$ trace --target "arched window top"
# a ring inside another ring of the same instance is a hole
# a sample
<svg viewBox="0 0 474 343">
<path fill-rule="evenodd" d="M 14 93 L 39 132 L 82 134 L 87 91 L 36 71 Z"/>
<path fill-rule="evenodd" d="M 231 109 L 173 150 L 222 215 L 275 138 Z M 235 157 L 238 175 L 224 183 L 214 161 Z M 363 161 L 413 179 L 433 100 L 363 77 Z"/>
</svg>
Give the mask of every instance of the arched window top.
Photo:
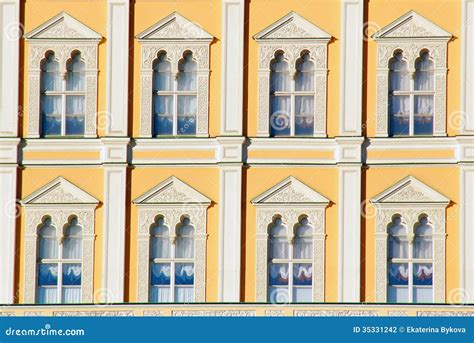
<svg viewBox="0 0 474 343">
<path fill-rule="evenodd" d="M 151 231 L 151 235 L 156 236 L 169 236 L 169 227 L 165 224 L 165 220 L 163 216 L 158 216 L 155 220 L 154 224 L 152 224 Z"/>
<path fill-rule="evenodd" d="M 52 219 L 49 217 L 45 217 L 43 220 L 38 232 L 40 237 L 45 238 L 52 238 L 56 237 L 56 229 L 52 224 Z"/>
<path fill-rule="evenodd" d="M 416 59 L 415 66 L 415 79 L 414 84 L 415 90 L 420 91 L 434 91 L 434 64 L 430 57 L 429 51 L 425 50 L 420 53 L 420 57 Z"/>
<path fill-rule="evenodd" d="M 407 227 L 403 222 L 403 220 L 401 216 L 397 215 L 393 217 L 392 221 L 389 225 L 389 234 L 395 236 L 407 235 Z"/>
<path fill-rule="evenodd" d="M 193 236 L 194 232 L 194 228 L 192 224 L 191 225 L 191 220 L 187 217 L 183 217 L 180 224 L 178 224 L 177 229 L 177 235 L 182 236 Z"/>
<path fill-rule="evenodd" d="M 433 228 L 431 224 L 430 225 L 429 220 L 427 216 L 421 216 L 418 223 L 416 224 L 415 225 L 415 235 L 420 236 L 428 236 L 433 234 Z"/>
<path fill-rule="evenodd" d="M 195 60 L 193 58 L 193 53 L 190 51 L 188 51 L 183 54 L 183 58 L 179 61 L 178 68 L 180 72 L 195 72 L 197 69 L 197 64 Z"/>
<path fill-rule="evenodd" d="M 81 52 L 77 51 L 76 51 L 72 54 L 71 59 L 68 60 L 67 64 L 67 68 L 68 72 L 84 72 L 85 68 L 85 64 L 83 60 L 82 59 Z"/>
<path fill-rule="evenodd" d="M 287 228 L 283 223 L 282 219 L 280 217 L 276 217 L 271 225 L 270 232 L 271 236 L 276 237 L 286 237 L 287 235 Z"/>
<path fill-rule="evenodd" d="M 76 216 L 72 216 L 69 220 L 69 221 L 64 231 L 65 236 L 70 237 L 80 237 L 82 232 L 82 229 L 78 222 L 78 218 Z"/>
<path fill-rule="evenodd" d="M 59 63 L 55 58 L 54 52 L 48 52 L 43 60 L 41 64 L 41 92 L 52 91 L 61 91 L 61 82 L 60 67 Z"/>
<path fill-rule="evenodd" d="M 389 63 L 389 67 L 391 71 L 407 71 L 408 69 L 408 64 L 401 50 L 398 50 L 394 52 L 393 56 L 390 60 Z"/>
<path fill-rule="evenodd" d="M 275 55 L 274 59 L 272 59 L 270 63 L 270 67 L 272 72 L 287 72 L 289 71 L 289 67 L 288 63 L 285 58 L 284 52 L 280 51 L 276 52 Z"/>
<path fill-rule="evenodd" d="M 183 55 L 183 59 L 180 60 L 178 64 L 178 69 L 179 71 L 177 80 L 178 82 L 178 91 L 196 91 L 197 89 L 196 77 L 197 63 L 193 60 L 193 56 L 192 52 L 188 52 Z"/>
<path fill-rule="evenodd" d="M 296 62 L 296 68 L 297 72 L 310 72 L 314 71 L 314 64 L 309 53 L 310 52 L 306 51 L 302 52 L 301 56 Z"/>
<path fill-rule="evenodd" d="M 421 71 L 430 71 L 434 69 L 434 64 L 432 58 L 431 60 L 430 52 L 427 50 L 423 50 L 420 52 L 420 56 L 416 59 L 415 65 L 415 69 Z"/>
<path fill-rule="evenodd" d="M 171 72 L 171 63 L 168 59 L 167 53 L 165 52 L 161 52 L 153 62 L 153 70 L 159 72 Z"/>
<path fill-rule="evenodd" d="M 311 61 L 309 52 L 303 52 L 301 56 L 297 61 L 296 64 L 295 87 L 295 91 L 314 91 L 314 63 Z"/>
<path fill-rule="evenodd" d="M 310 226 L 309 221 L 307 217 L 302 217 L 297 225 L 296 231 L 295 233 L 297 237 L 311 237 L 313 233 L 313 229 L 311 225 Z"/>
</svg>

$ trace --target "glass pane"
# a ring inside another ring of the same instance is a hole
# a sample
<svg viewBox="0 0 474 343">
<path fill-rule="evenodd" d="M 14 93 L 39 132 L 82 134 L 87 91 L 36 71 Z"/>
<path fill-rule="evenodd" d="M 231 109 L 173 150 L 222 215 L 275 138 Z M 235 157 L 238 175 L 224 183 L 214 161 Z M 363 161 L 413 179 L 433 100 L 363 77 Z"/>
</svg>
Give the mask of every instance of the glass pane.
<svg viewBox="0 0 474 343">
<path fill-rule="evenodd" d="M 177 263 L 175 266 L 175 284 L 178 285 L 193 285 L 194 283 L 194 264 L 192 263 Z"/>
<path fill-rule="evenodd" d="M 84 107 L 85 103 L 85 97 L 83 96 L 67 96 L 66 99 L 66 114 L 73 114 L 77 115 L 79 114 L 84 115 L 85 111 Z"/>
<path fill-rule="evenodd" d="M 68 66 L 68 70 L 66 80 L 66 90 L 71 91 L 85 91 L 85 64 L 81 60 L 81 54 L 76 54 L 71 61 Z"/>
<path fill-rule="evenodd" d="M 311 302 L 313 301 L 312 296 L 312 289 L 310 288 L 304 288 L 294 287 L 293 290 L 293 302 Z"/>
<path fill-rule="evenodd" d="M 67 237 L 64 239 L 63 246 L 63 257 L 66 259 L 80 259 L 82 255 L 82 239 L 78 237 Z"/>
<path fill-rule="evenodd" d="M 67 115 L 66 118 L 66 135 L 83 135 L 84 133 L 84 115 Z"/>
<path fill-rule="evenodd" d="M 413 267 L 413 283 L 414 285 L 418 285 L 431 286 L 433 281 L 433 266 L 430 262 L 425 264 L 414 264 Z"/>
<path fill-rule="evenodd" d="M 156 263 L 151 265 L 151 285 L 170 285 L 171 269 L 170 264 L 160 264 Z"/>
<path fill-rule="evenodd" d="M 293 284 L 295 285 L 308 286 L 312 285 L 313 269 L 312 264 L 294 264 L 293 269 Z"/>
<path fill-rule="evenodd" d="M 284 54 L 278 54 L 275 59 L 272 63 L 271 68 L 271 92 L 284 91 L 290 91 L 290 87 L 291 81 L 289 70 L 288 63 L 284 61 Z"/>
<path fill-rule="evenodd" d="M 274 304 L 286 304 L 290 302 L 289 293 L 289 291 L 287 287 L 269 287 L 268 292 L 268 301 Z"/>
<path fill-rule="evenodd" d="M 77 303 L 81 303 L 81 288 L 79 287 L 63 287 L 62 290 L 62 303 L 69 304 Z"/>
<path fill-rule="evenodd" d="M 415 102 L 414 107 L 414 135 L 433 135 L 433 115 L 434 101 L 432 95 L 424 95 L 422 96 L 415 96 L 414 99 Z"/>
<path fill-rule="evenodd" d="M 193 95 L 185 96 L 178 96 L 178 115 L 196 115 L 197 109 L 197 97 Z"/>
<path fill-rule="evenodd" d="M 58 292 L 57 287 L 38 287 L 37 292 L 37 302 L 40 304 L 48 304 L 57 303 L 58 301 Z"/>
<path fill-rule="evenodd" d="M 154 126 L 154 131 L 155 135 L 173 135 L 173 96 L 161 96 L 155 95 L 153 98 L 153 111 L 155 115 Z"/>
<path fill-rule="evenodd" d="M 408 287 L 395 287 L 389 286 L 388 289 L 388 302 L 393 303 L 405 303 L 409 302 L 408 295 Z"/>
<path fill-rule="evenodd" d="M 270 241 L 270 258 L 279 259 L 284 259 L 288 258 L 289 251 L 289 247 L 288 238 L 286 237 L 272 237 Z"/>
<path fill-rule="evenodd" d="M 196 91 L 197 89 L 196 74 L 197 66 L 196 62 L 192 60 L 192 54 L 188 53 L 183 60 L 181 60 L 178 67 L 179 71 L 177 78 L 178 82 L 178 91 Z"/>
<path fill-rule="evenodd" d="M 179 115 L 178 118 L 178 135 L 195 135 L 196 133 L 196 117 L 194 116 L 183 116 Z"/>
<path fill-rule="evenodd" d="M 269 284 L 272 285 L 288 285 L 289 279 L 289 273 L 288 264 L 275 264 L 271 263 L 269 267 Z"/>
<path fill-rule="evenodd" d="M 194 256 L 194 238 L 192 237 L 186 237 L 178 236 L 176 242 L 176 258 L 193 258 Z"/>
<path fill-rule="evenodd" d="M 150 302 L 155 303 L 160 303 L 169 302 L 171 301 L 170 296 L 171 298 L 171 289 L 168 287 L 151 287 L 150 292 Z"/>
<path fill-rule="evenodd" d="M 39 258 L 42 259 L 54 259 L 58 258 L 58 247 L 59 249 L 58 240 L 55 238 L 45 237 L 41 237 L 39 240 Z"/>
<path fill-rule="evenodd" d="M 401 237 L 389 236 L 389 258 L 408 258 L 408 242 L 406 237 Z"/>
<path fill-rule="evenodd" d="M 291 101 L 290 97 L 286 96 L 271 96 L 271 105 L 270 128 L 270 132 L 272 136 L 287 136 L 291 134 L 290 127 Z"/>
<path fill-rule="evenodd" d="M 415 66 L 416 70 L 415 75 L 415 90 L 434 91 L 434 77 L 433 62 L 429 59 L 429 55 L 426 51 L 421 57 L 417 59 Z"/>
<path fill-rule="evenodd" d="M 38 286 L 56 286 L 58 281 L 58 265 L 56 264 L 39 264 L 38 269 Z"/>
<path fill-rule="evenodd" d="M 59 115 L 44 115 L 42 118 L 42 133 L 44 136 L 51 135 L 60 135 L 61 133 L 61 116 Z"/>
<path fill-rule="evenodd" d="M 310 61 L 310 55 L 306 53 L 303 57 L 299 59 L 296 65 L 295 86 L 295 91 L 314 91 L 314 65 L 312 61 Z"/>
<path fill-rule="evenodd" d="M 408 264 L 406 263 L 389 263 L 388 273 L 389 283 L 391 285 L 408 285 L 409 276 L 408 271 Z"/>
<path fill-rule="evenodd" d="M 151 247 L 150 258 L 154 259 L 155 258 L 169 258 L 170 256 L 170 240 L 168 236 L 162 237 L 164 236 L 158 237 L 155 236 L 151 238 Z"/>
<path fill-rule="evenodd" d="M 41 88 L 42 92 L 49 91 L 60 91 L 61 87 L 62 79 L 59 70 L 59 63 L 54 60 L 54 54 L 50 54 L 47 58 L 45 62 L 42 67 L 41 78 Z"/>
<path fill-rule="evenodd" d="M 175 288 L 175 302 L 181 303 L 185 303 L 194 302 L 194 287 L 186 287 L 180 286 Z"/>
<path fill-rule="evenodd" d="M 311 259 L 313 254 L 312 251 L 313 250 L 312 239 L 311 237 L 299 237 L 297 236 L 294 241 L 294 243 L 293 254 L 295 259 Z"/>
<path fill-rule="evenodd" d="M 155 61 L 153 68 L 154 68 L 153 77 L 153 92 L 160 91 L 169 91 L 173 90 L 173 76 L 171 72 L 171 66 L 170 62 L 166 60 L 166 54 L 164 54 L 159 57 L 159 60 Z"/>
<path fill-rule="evenodd" d="M 73 285 L 79 286 L 81 285 L 81 281 L 82 269 L 81 264 L 63 264 L 63 276 L 62 274 L 63 279 L 62 281 L 63 285 L 70 286 L 75 286 Z"/>
<path fill-rule="evenodd" d="M 314 96 L 295 96 L 295 135 L 313 135 L 314 129 Z"/>
<path fill-rule="evenodd" d="M 403 56 L 401 53 L 397 53 L 391 61 L 390 63 L 389 82 L 389 92 L 398 91 L 408 91 L 410 86 L 409 85 L 409 80 L 408 67 L 406 61 L 403 60 Z"/>
<path fill-rule="evenodd" d="M 409 96 L 389 96 L 390 116 L 390 135 L 408 135 L 409 133 Z"/>
<path fill-rule="evenodd" d="M 413 299 L 415 303 L 433 303 L 433 288 L 431 287 L 414 287 L 413 292 Z"/>
<path fill-rule="evenodd" d="M 428 236 L 422 236 L 424 237 L 417 236 L 415 237 L 414 248 L 414 258 L 420 258 L 431 259 L 433 254 L 432 237 Z"/>
</svg>

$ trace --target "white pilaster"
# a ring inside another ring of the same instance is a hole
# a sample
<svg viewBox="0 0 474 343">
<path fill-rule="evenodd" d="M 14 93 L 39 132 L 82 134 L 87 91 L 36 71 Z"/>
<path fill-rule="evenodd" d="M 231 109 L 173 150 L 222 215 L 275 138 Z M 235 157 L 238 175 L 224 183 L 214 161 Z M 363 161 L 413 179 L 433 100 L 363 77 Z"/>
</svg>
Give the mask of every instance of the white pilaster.
<svg viewBox="0 0 474 343">
<path fill-rule="evenodd" d="M 17 147 L 20 140 L 16 138 L 0 139 L 0 219 L 2 223 L 0 230 L 0 274 L 2 279 L 0 283 L 0 304 L 10 304 L 14 302 L 15 298 L 14 294 L 15 266 L 15 239 L 17 212 L 16 201 L 17 165 Z"/>
<path fill-rule="evenodd" d="M 222 86 L 221 93 L 222 97 L 221 120 L 221 127 L 220 131 L 221 135 L 242 135 L 243 119 L 243 70 L 244 34 L 245 0 L 222 0 L 222 7 Z"/>
<path fill-rule="evenodd" d="M 362 108 L 362 95 L 363 33 L 363 20 L 364 0 L 341 0 L 341 46 L 340 101 L 339 130 L 340 136 L 356 136 L 361 134 Z"/>
<path fill-rule="evenodd" d="M 363 138 L 348 138 L 335 138 L 338 145 L 337 155 L 339 174 L 339 212 L 338 216 L 339 228 L 338 233 L 339 237 L 338 280 L 338 302 L 360 302 L 361 243 L 361 146 Z"/>
<path fill-rule="evenodd" d="M 104 302 L 123 302 L 124 296 L 124 273 L 125 251 L 125 220 L 126 216 L 127 158 L 127 150 L 128 138 L 102 138 L 104 146 L 102 156 L 104 164 L 104 189 L 103 208 L 104 208 L 102 233 L 103 237 L 103 260 L 102 277 L 103 299 L 99 299 Z"/>
<path fill-rule="evenodd" d="M 461 196 L 460 203 L 460 257 L 461 267 L 460 275 L 461 279 L 460 282 L 461 286 L 464 290 L 463 294 L 464 296 L 463 302 L 472 303 L 474 299 L 474 250 L 472 249 L 474 242 L 474 196 L 473 192 L 474 188 L 474 164 L 462 164 L 460 167 L 460 192 Z"/>
<path fill-rule="evenodd" d="M 128 80 L 129 58 L 129 0 L 108 0 L 107 46 L 107 64 L 106 71 L 107 79 L 106 86 L 107 120 L 106 135 L 123 137 L 127 136 L 128 108 Z"/>
<path fill-rule="evenodd" d="M 18 130 L 18 114 L 19 60 L 19 39 L 22 34 L 19 19 L 19 0 L 0 0 L 0 26 L 2 30 L 0 38 L 0 136 L 16 137 Z"/>
<path fill-rule="evenodd" d="M 474 0 L 463 0 L 462 5 L 462 29 L 461 40 L 462 44 L 461 65 L 461 103 L 460 134 L 474 134 L 474 66 L 472 62 L 474 59 Z"/>
<path fill-rule="evenodd" d="M 219 197 L 219 228 L 218 301 L 225 302 L 240 302 L 241 250 L 241 233 L 242 169 L 242 146 L 244 139 L 243 137 L 217 137 L 219 145 L 218 150 L 219 172 L 220 170 L 219 183 L 220 192 Z"/>
</svg>

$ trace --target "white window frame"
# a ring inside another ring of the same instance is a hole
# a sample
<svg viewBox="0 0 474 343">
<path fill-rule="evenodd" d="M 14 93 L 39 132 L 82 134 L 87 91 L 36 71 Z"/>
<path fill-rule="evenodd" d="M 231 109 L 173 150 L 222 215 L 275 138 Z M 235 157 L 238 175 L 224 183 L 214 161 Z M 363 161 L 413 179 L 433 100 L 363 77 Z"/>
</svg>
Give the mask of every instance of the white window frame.
<svg viewBox="0 0 474 343">
<path fill-rule="evenodd" d="M 415 12 L 410 11 L 371 36 L 377 44 L 376 101 L 376 124 L 375 131 L 376 137 L 388 137 L 390 117 L 389 110 L 389 63 L 395 52 L 402 51 L 404 57 L 408 64 L 409 73 L 413 74 L 415 70 L 415 62 L 422 51 L 427 50 L 434 63 L 434 102 L 433 125 L 433 136 L 446 136 L 446 97 L 447 59 L 447 45 L 452 36 L 451 34 Z M 413 126 L 409 126 L 411 131 Z"/>
<path fill-rule="evenodd" d="M 258 108 L 257 137 L 270 137 L 270 88 L 271 62 L 279 51 L 283 52 L 290 69 L 290 76 L 293 77 L 296 71 L 296 61 L 301 57 L 301 53 L 307 51 L 314 65 L 314 124 L 313 137 L 326 137 L 326 112 L 327 76 L 328 72 L 327 65 L 327 46 L 332 36 L 316 26 L 295 12 L 291 12 L 254 36 L 259 48 L 258 65 Z M 292 119 L 294 116 L 294 107 L 292 103 Z M 294 91 L 294 82 L 292 78 L 292 85 Z"/>
<path fill-rule="evenodd" d="M 192 222 L 191 218 L 187 218 L 190 220 L 190 224 L 194 229 L 192 237 L 193 237 L 194 251 L 194 258 L 176 258 L 176 241 L 179 237 L 178 230 L 181 223 L 176 225 L 173 230 L 167 222 L 166 223 L 166 218 L 160 215 L 157 216 L 164 218 L 165 224 L 168 228 L 169 232 L 170 248 L 170 254 L 169 258 L 149 258 L 150 274 L 152 265 L 157 263 L 170 265 L 170 300 L 169 302 L 173 303 L 178 301 L 175 301 L 175 294 L 176 286 L 175 279 L 176 273 L 175 268 L 176 264 L 188 264 L 192 263 L 195 269 L 196 263 L 195 259 L 196 249 L 196 242 L 194 238 L 195 226 Z M 155 287 L 160 288 L 160 286 L 151 286 L 151 274 L 148 282 L 149 288 Z M 195 276 L 194 281 L 192 287 L 184 286 L 178 286 L 184 288 L 191 288 L 195 289 Z M 150 227 L 150 232 L 153 226 L 156 222 L 156 219 Z M 155 236 L 150 234 L 150 243 L 153 236 Z M 150 252 L 151 250 L 151 244 L 150 246 Z M 150 298 L 149 300 L 150 304 L 151 302 Z"/>
<path fill-rule="evenodd" d="M 166 52 L 168 60 L 171 64 L 173 75 L 178 74 L 178 63 L 186 52 L 192 52 L 194 60 L 197 64 L 197 102 L 196 125 L 196 137 L 209 137 L 208 119 L 209 113 L 209 87 L 210 65 L 209 57 L 211 44 L 214 38 L 195 23 L 174 12 L 138 35 L 137 39 L 141 44 L 141 59 L 140 82 L 141 86 L 140 115 L 140 137 L 145 138 L 153 137 L 153 63 L 161 52 Z"/>
<path fill-rule="evenodd" d="M 149 293 L 150 289 L 150 248 L 151 228 L 158 216 L 163 217 L 170 230 L 170 238 L 176 237 L 176 227 L 181 224 L 182 216 L 189 218 L 194 229 L 194 244 L 195 248 L 194 257 L 194 302 L 205 302 L 206 296 L 206 267 L 207 209 L 212 201 L 173 175 L 133 201 L 138 208 L 138 236 L 137 249 L 138 253 L 137 264 L 137 301 L 145 303 L 150 301 Z"/>
<path fill-rule="evenodd" d="M 313 302 L 324 302 L 325 258 L 325 210 L 330 201 L 326 198 L 294 177 L 290 176 L 252 200 L 252 203 L 256 208 L 256 302 L 268 302 L 268 291 L 269 287 L 268 278 L 268 262 L 269 230 L 275 217 L 279 217 L 287 227 L 298 223 L 300 218 L 306 217 L 313 230 L 313 257 L 312 261 L 313 267 Z M 293 239 L 294 233 L 292 226 L 288 229 L 289 240 Z"/>
<path fill-rule="evenodd" d="M 55 228 L 56 236 L 56 240 L 58 243 L 58 258 L 54 259 L 42 259 L 38 257 L 37 262 L 37 272 L 40 265 L 45 264 L 54 264 L 58 266 L 57 286 L 42 286 L 45 288 L 57 288 L 57 304 L 64 304 L 62 301 L 62 291 L 64 286 L 62 282 L 63 272 L 63 264 L 81 264 L 81 286 L 68 286 L 68 288 L 80 288 L 82 294 L 82 269 L 83 261 L 81 255 L 81 259 L 66 259 L 63 257 L 64 239 L 68 237 L 65 233 L 65 230 L 69 227 L 70 223 L 69 223 L 64 223 L 65 229 L 61 230 L 60 228 L 63 223 L 56 225 L 53 223 L 50 224 Z M 38 242 L 41 238 L 40 231 L 44 225 L 44 224 L 38 225 Z M 80 237 L 82 246 L 82 226 L 78 223 L 81 228 L 81 235 Z M 37 285 L 37 292 L 41 287 Z M 35 303 L 39 303 L 37 298 Z M 36 297 L 39 295 L 36 293 Z M 45 215 L 42 220 L 46 217 Z"/>
<path fill-rule="evenodd" d="M 384 303 L 388 301 L 388 229 L 393 217 L 397 215 L 402 217 L 409 233 L 413 231 L 421 216 L 427 216 L 434 229 L 432 234 L 433 240 L 433 302 L 438 303 L 445 303 L 445 289 L 446 285 L 445 274 L 446 209 L 451 201 L 444 196 L 412 176 L 408 176 L 376 196 L 370 202 L 375 208 L 375 298 L 376 302 Z"/>
<path fill-rule="evenodd" d="M 41 134 L 41 64 L 49 52 L 54 52 L 55 58 L 59 63 L 61 73 L 67 73 L 67 62 L 75 51 L 81 52 L 81 58 L 85 63 L 85 114 L 84 133 L 83 138 L 97 138 L 97 97 L 98 63 L 98 45 L 102 39 L 100 35 L 63 11 L 32 31 L 25 35 L 29 50 L 28 65 L 28 115 L 27 138 L 39 138 Z"/>
<path fill-rule="evenodd" d="M 90 303 L 95 302 L 93 290 L 94 256 L 94 241 L 95 237 L 94 226 L 95 209 L 98 205 L 99 201 L 62 177 L 58 177 L 21 201 L 25 211 L 25 248 L 26 253 L 24 263 L 24 294 L 23 303 L 36 303 L 37 281 L 37 271 L 39 228 L 43 225 L 43 218 L 49 216 L 59 238 L 63 235 L 60 227 L 69 223 L 68 219 L 73 216 L 77 217 L 78 225 L 81 225 L 82 251 L 81 303 Z"/>
</svg>

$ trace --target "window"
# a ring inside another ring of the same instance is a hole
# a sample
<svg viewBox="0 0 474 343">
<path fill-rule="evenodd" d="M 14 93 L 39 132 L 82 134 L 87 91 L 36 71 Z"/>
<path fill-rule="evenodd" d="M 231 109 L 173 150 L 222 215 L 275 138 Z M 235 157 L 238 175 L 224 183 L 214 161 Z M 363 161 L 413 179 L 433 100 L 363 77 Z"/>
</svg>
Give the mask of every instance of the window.
<svg viewBox="0 0 474 343">
<path fill-rule="evenodd" d="M 296 226 L 294 241 L 292 241 L 287 228 L 282 222 L 281 218 L 275 218 L 270 230 L 269 253 L 270 260 L 269 265 L 269 301 L 273 303 L 300 302 L 312 302 L 313 257 L 312 254 L 312 229 L 307 220 L 304 216 Z"/>
<path fill-rule="evenodd" d="M 166 53 L 161 53 L 153 64 L 153 102 L 154 124 L 154 135 L 159 136 L 196 135 L 197 95 L 197 63 L 193 60 L 193 56 L 192 52 L 187 51 L 178 64 L 178 73 L 173 75 L 171 62 L 168 59 Z"/>
<path fill-rule="evenodd" d="M 37 303 L 43 304 L 60 303 L 81 303 L 82 250 L 81 227 L 78 225 L 76 217 L 72 217 L 69 222 L 64 231 L 64 235 L 58 237 L 56 227 L 52 225 L 51 217 L 45 217 L 42 225 L 39 231 L 39 237 L 37 277 L 38 282 L 37 295 Z"/>
<path fill-rule="evenodd" d="M 208 137 L 209 105 L 210 45 L 214 38 L 198 25 L 178 13 L 174 12 L 136 36 L 141 44 L 141 54 L 142 58 L 140 77 L 141 87 L 140 116 L 140 137 Z"/>
<path fill-rule="evenodd" d="M 446 240 L 445 228 L 446 224 L 446 209 L 450 200 L 412 176 L 408 176 L 370 200 L 376 209 L 375 222 L 376 226 L 375 239 L 375 280 L 376 302 L 407 303 L 443 303 L 445 299 L 445 290 L 446 282 L 445 278 Z"/>
<path fill-rule="evenodd" d="M 139 302 L 205 302 L 206 270 L 206 210 L 212 201 L 173 175 L 133 201 L 138 208 L 138 252 L 137 298 Z"/>
<path fill-rule="evenodd" d="M 432 228 L 426 216 L 422 216 L 416 226 L 414 239 L 408 238 L 411 236 L 408 232 L 407 226 L 402 222 L 403 219 L 399 216 L 395 216 L 389 228 L 389 232 L 388 301 L 402 303 L 413 302 L 418 303 L 426 302 L 430 303 L 433 302 L 433 273 Z"/>
<path fill-rule="evenodd" d="M 397 51 L 390 63 L 389 81 L 390 133 L 391 136 L 405 135 L 433 135 L 434 95 L 434 67 L 428 51 L 421 52 L 420 57 L 415 60 L 415 73 L 409 73 L 408 68 L 408 63 L 404 58 L 402 52 Z"/>
<path fill-rule="evenodd" d="M 189 218 L 183 218 L 177 229 L 177 236 L 175 240 L 170 239 L 170 232 L 169 228 L 165 223 L 163 217 L 158 217 L 151 229 L 150 252 L 151 275 L 150 280 L 151 284 L 150 297 L 150 302 L 194 302 L 194 228 L 191 224 Z"/>
<path fill-rule="evenodd" d="M 446 112 L 447 59 L 448 43 L 452 37 L 450 33 L 413 11 L 409 12 L 387 25 L 372 36 L 377 41 L 376 109 L 375 131 L 377 137 L 436 136 L 446 136 L 446 125 L 447 121 Z"/>
<path fill-rule="evenodd" d="M 257 33 L 254 37 L 259 46 L 258 65 L 258 100 L 257 137 L 326 137 L 326 128 L 327 60 L 327 46 L 332 36 L 295 12 L 291 12 Z"/>
<path fill-rule="evenodd" d="M 84 135 L 85 103 L 85 65 L 81 58 L 80 52 L 75 52 L 71 58 L 67 63 L 67 73 L 61 74 L 59 63 L 55 58 L 55 53 L 50 52 L 42 63 L 41 82 L 41 106 L 42 136 L 55 136 Z"/>
<path fill-rule="evenodd" d="M 306 51 L 302 52 L 301 56 L 296 62 L 294 76 L 290 71 L 289 65 L 285 58 L 284 53 L 280 51 L 275 55 L 275 59 L 271 62 L 271 76 L 270 99 L 271 105 L 270 132 L 271 136 L 312 136 L 314 132 L 314 101 L 315 95 L 314 88 L 314 64 L 310 59 L 310 54 Z"/>
<path fill-rule="evenodd" d="M 68 137 L 72 136 L 93 138 L 97 137 L 97 97 L 98 61 L 98 45 L 103 37 L 66 13 L 62 12 L 25 35 L 28 45 L 29 56 L 25 57 L 28 61 L 28 117 L 27 138 L 52 137 Z"/>
</svg>

